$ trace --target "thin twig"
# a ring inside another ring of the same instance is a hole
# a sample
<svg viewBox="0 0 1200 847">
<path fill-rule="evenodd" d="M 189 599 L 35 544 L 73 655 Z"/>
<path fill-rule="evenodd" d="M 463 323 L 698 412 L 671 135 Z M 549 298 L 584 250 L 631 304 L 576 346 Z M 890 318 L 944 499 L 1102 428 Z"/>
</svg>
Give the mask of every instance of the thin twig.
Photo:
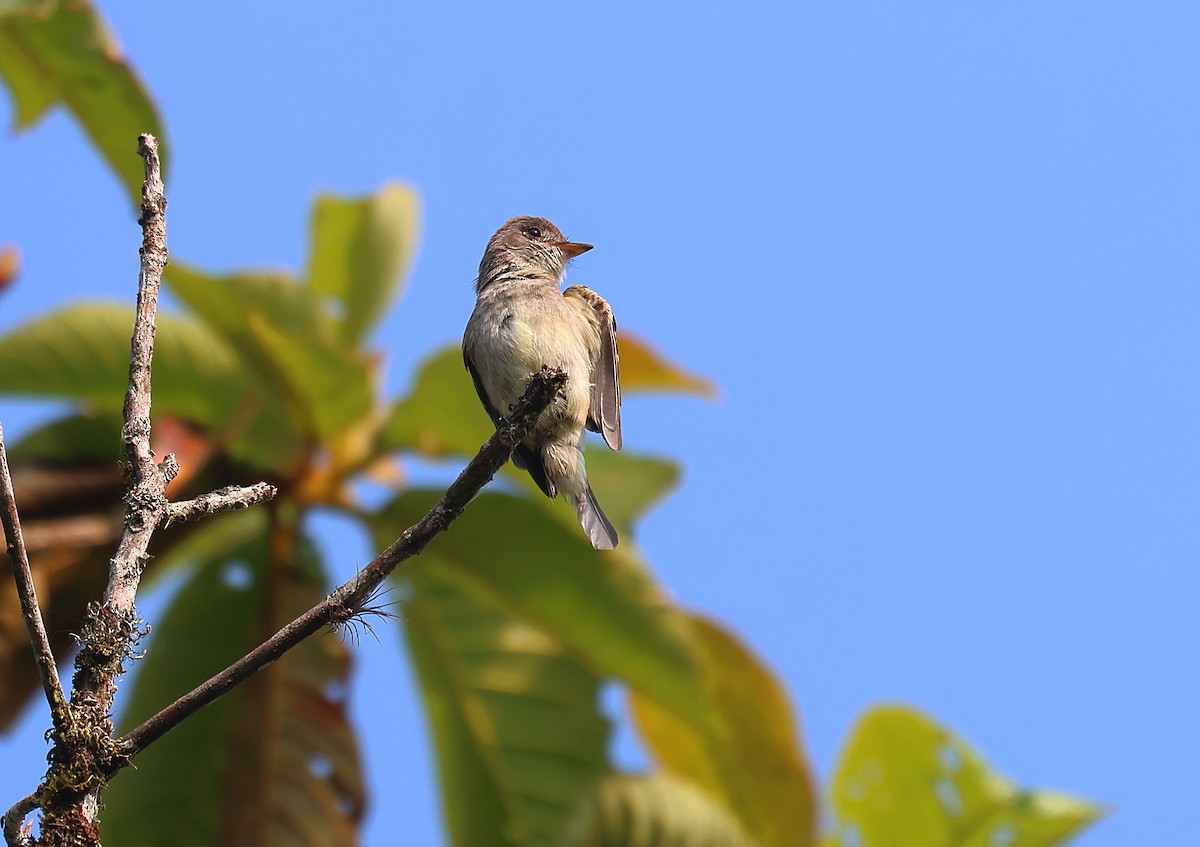
<svg viewBox="0 0 1200 847">
<path fill-rule="evenodd" d="M 282 628 L 272 637 L 238 661 L 165 708 L 119 739 L 112 764 L 114 772 L 129 763 L 129 759 L 186 718 L 276 660 L 307 637 L 328 626 L 346 622 L 362 611 L 364 605 L 389 574 L 403 561 L 419 553 L 437 534 L 450 526 L 484 485 L 491 480 L 527 433 L 535 420 L 563 389 L 567 376 L 560 370 L 545 369 L 536 374 L 508 420 L 483 446 L 441 498 L 419 522 L 402 533 L 397 540 L 352 578 L 332 592 L 327 598 Z"/>
<path fill-rule="evenodd" d="M 34 842 L 22 831 L 25 818 L 40 805 L 39 794 L 35 792 L 17 801 L 0 820 L 0 829 L 2 829 L 6 844 L 10 847 L 30 847 Z"/>
<path fill-rule="evenodd" d="M 46 698 L 50 708 L 53 724 L 56 731 L 63 731 L 68 725 L 70 714 L 58 674 L 56 663 L 40 610 L 27 552 L 24 541 L 3 438 L 3 429 L 0 425 L 0 498 L 3 502 L 0 508 L 0 522 L 7 540 L 7 551 L 13 572 L 21 609 Z"/>
<path fill-rule="evenodd" d="M 246 508 L 273 499 L 277 492 L 276 488 L 266 483 L 258 483 L 249 487 L 231 486 L 225 487 L 189 500 L 170 503 L 164 509 L 164 526 L 177 522 L 186 522 L 226 511 Z"/>
</svg>

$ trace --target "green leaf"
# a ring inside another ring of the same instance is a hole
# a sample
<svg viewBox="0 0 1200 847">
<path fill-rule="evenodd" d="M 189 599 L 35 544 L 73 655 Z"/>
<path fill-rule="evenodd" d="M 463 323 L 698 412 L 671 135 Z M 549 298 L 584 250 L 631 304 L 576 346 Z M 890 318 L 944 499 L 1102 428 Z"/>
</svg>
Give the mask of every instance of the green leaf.
<svg viewBox="0 0 1200 847">
<path fill-rule="evenodd" d="M 839 826 L 828 844 L 867 847 L 926 847 L 932 843 L 946 847 L 989 847 L 998 843 L 1011 847 L 1047 847 L 1065 843 L 1102 815 L 1101 809 L 1080 800 L 1051 792 L 1021 790 L 991 769 L 985 761 L 959 738 L 914 710 L 900 707 L 881 707 L 868 712 L 860 721 L 844 751 L 833 780 L 832 803 Z"/>
<path fill-rule="evenodd" d="M 164 273 L 164 283 L 167 289 L 191 309 L 202 321 L 236 347 L 245 344 L 250 333 L 252 316 L 261 316 L 281 332 L 297 335 L 334 335 L 334 319 L 323 311 L 317 298 L 305 287 L 298 285 L 288 273 L 268 271 L 248 271 L 229 274 L 213 274 L 189 266 L 173 258 Z M 254 353 L 253 347 L 245 352 Z"/>
<path fill-rule="evenodd" d="M 502 605 L 506 610 L 562 641 L 599 674 L 613 674 L 674 713 L 699 725 L 704 719 L 700 709 L 702 699 L 685 622 L 671 608 L 641 562 L 622 550 L 600 553 L 592 549 L 578 527 L 568 527 L 537 504 L 520 497 L 485 493 L 476 498 L 453 527 L 433 540 L 421 558 L 434 556 L 448 576 Z M 376 541 L 382 546 L 421 518 L 441 493 L 433 491 L 412 491 L 399 495 L 375 520 Z"/>
<path fill-rule="evenodd" d="M 370 411 L 372 402 L 369 363 L 365 356 L 357 352 L 310 337 L 288 335 L 277 330 L 265 320 L 253 320 L 252 325 L 257 344 L 281 378 L 282 384 L 298 415 L 326 446 L 346 428 L 364 418 Z"/>
<path fill-rule="evenodd" d="M 699 616 L 689 618 L 705 684 L 709 724 L 701 729 L 687 724 L 638 693 L 631 694 L 633 712 L 642 737 L 661 766 L 673 776 L 693 783 L 733 811 L 762 847 L 803 847 L 815 841 L 815 786 L 800 748 L 799 737 L 786 691 L 770 671 L 727 630 Z"/>
<path fill-rule="evenodd" d="M 340 639 L 328 635 L 308 640 L 244 684 L 191 717 L 137 756 L 134 767 L 119 774 L 106 792 L 102 828 L 105 844 L 229 845 L 355 844 L 363 803 L 363 788 L 357 749 L 342 697 L 349 670 L 348 654 Z M 302 540 L 290 560 L 269 567 L 266 534 L 207 562 L 181 590 L 148 643 L 122 727 L 126 730 L 258 644 L 275 627 L 320 599 L 325 590 L 311 546 Z"/>
<path fill-rule="evenodd" d="M 68 398 L 88 403 L 101 410 L 120 410 L 127 385 L 133 318 L 132 306 L 107 303 L 72 305 L 17 327 L 0 338 L 0 392 L 17 395 Z M 197 423 L 215 425 L 226 422 L 235 408 L 239 397 L 250 389 L 248 378 L 230 348 L 202 324 L 161 312 L 158 317 L 154 361 L 154 410 L 159 413 L 170 412 Z"/>
<path fill-rule="evenodd" d="M 341 315 L 340 337 L 349 344 L 357 344 L 385 313 L 397 294 L 403 275 L 412 262 L 419 236 L 419 202 L 415 191 L 407 186 L 391 183 L 374 195 L 355 199 L 325 195 L 319 196 L 313 208 L 307 285 L 315 294 L 334 300 Z"/>
<path fill-rule="evenodd" d="M 158 137 L 165 173 L 166 155 L 163 127 L 148 94 L 94 8 L 82 0 L 48 0 L 44 2 L 10 2 L 0 3 L 0 74 L 12 95 L 17 129 L 29 127 L 56 103 L 69 110 L 127 189 L 135 207 L 139 204 L 145 167 L 136 152 L 139 133 L 151 133 Z"/>
<path fill-rule="evenodd" d="M 406 449 L 434 458 L 456 455 L 473 455 L 495 430 L 478 398 L 464 364 L 461 350 L 456 347 L 448 347 L 426 359 L 419 368 L 411 392 L 394 406 L 389 420 L 380 435 L 384 450 Z"/>
<path fill-rule="evenodd" d="M 665 775 L 656 775 L 647 777 L 621 775 L 608 778 L 578 819 L 565 843 L 566 847 L 760 847 L 741 827 L 736 819 L 724 807 L 684 781 Z"/>
<path fill-rule="evenodd" d="M 244 366 L 254 369 L 268 392 L 267 408 L 285 405 L 294 423 L 276 434 L 277 439 L 286 432 L 294 438 L 315 436 L 325 443 L 370 412 L 372 397 L 368 357 L 337 339 L 334 320 L 322 311 L 314 294 L 282 274 L 250 273 L 216 276 L 172 263 L 165 276 L 169 288 L 241 354 Z"/>
<path fill-rule="evenodd" d="M 624 393 L 681 393 L 712 397 L 716 395 L 716 389 L 712 382 L 688 371 L 664 358 L 647 342 L 637 336 L 621 331 L 618 339 L 621 388 Z"/>
<path fill-rule="evenodd" d="M 423 556 L 408 572 L 411 591 L 403 603 L 404 632 L 417 670 L 437 752 L 445 815 L 452 844 L 464 847 L 487 844 L 556 847 L 581 798 L 588 794 L 607 769 L 605 750 L 608 728 L 597 707 L 598 679 L 553 638 L 458 586 L 436 557 Z"/>
<path fill-rule="evenodd" d="M 604 448 L 586 449 L 586 467 L 589 480 L 607 516 L 623 535 L 628 534 L 634 522 L 647 512 L 677 486 L 681 476 L 681 469 L 678 463 L 655 457 L 624 452 L 618 453 Z M 575 521 L 574 510 L 565 510 L 570 520 Z M 528 478 L 526 472 L 513 470 L 523 477 Z"/>
<path fill-rule="evenodd" d="M 36 462 L 59 463 L 82 459 L 98 462 L 113 462 L 121 456 L 121 434 L 123 423 L 119 413 L 114 411 L 103 413 L 89 413 L 73 415 L 55 420 L 28 433 L 8 449 L 9 457 L 15 463 L 29 463 Z"/>
</svg>

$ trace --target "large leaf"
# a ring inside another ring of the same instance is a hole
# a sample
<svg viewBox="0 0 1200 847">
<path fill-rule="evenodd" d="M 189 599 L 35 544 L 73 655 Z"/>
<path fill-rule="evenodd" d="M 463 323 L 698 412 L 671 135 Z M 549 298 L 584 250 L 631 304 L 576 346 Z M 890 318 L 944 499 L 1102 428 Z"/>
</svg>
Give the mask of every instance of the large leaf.
<svg viewBox="0 0 1200 847">
<path fill-rule="evenodd" d="M 253 333 L 260 349 L 273 366 L 289 399 L 306 429 L 311 429 L 326 446 L 337 436 L 353 424 L 360 422 L 370 412 L 372 399 L 369 359 L 360 352 L 312 337 L 288 335 L 276 329 L 264 319 L 252 321 Z"/>
<path fill-rule="evenodd" d="M 578 527 L 567 526 L 527 499 L 501 494 L 483 494 L 476 498 L 453 527 L 433 540 L 422 557 L 434 556 L 445 573 L 563 642 L 599 674 L 614 674 L 685 720 L 700 724 L 702 699 L 685 621 L 670 607 L 640 561 L 622 550 L 602 553 L 593 550 Z M 396 498 L 376 519 L 376 539 L 386 544 L 423 515 L 440 495 L 436 491 L 409 491 Z"/>
<path fill-rule="evenodd" d="M 137 206 L 139 202 L 144 174 L 143 162 L 136 154 L 138 134 L 149 132 L 159 137 L 165 173 L 166 153 L 161 123 L 151 100 L 92 5 L 82 0 L 47 0 L 43 2 L 4 0 L 0 4 L 0 73 L 13 97 L 17 128 L 27 128 L 56 103 L 70 110 L 99 152 L 117 174 Z"/>
<path fill-rule="evenodd" d="M 257 468 L 274 469 L 284 465 L 294 453 L 294 435 L 289 428 L 283 399 L 273 396 L 247 365 L 248 358 L 207 326 L 191 319 L 162 312 L 158 314 L 153 366 L 154 378 L 153 404 L 156 421 L 169 414 L 220 431 L 220 440 L 237 459 Z M 128 380 L 129 346 L 133 323 L 133 307 L 114 303 L 74 304 L 20 326 L 0 338 L 0 393 L 73 399 L 101 412 L 119 412 Z M 114 444 L 110 456 L 119 459 L 119 449 Z"/>
<path fill-rule="evenodd" d="M 815 839 L 815 789 L 809 770 L 800 750 L 799 736 L 786 692 L 769 670 L 742 644 L 726 630 L 710 621 L 694 616 L 689 619 L 708 695 L 708 726 L 698 730 L 635 691 L 632 695 L 633 710 L 642 738 L 665 771 L 697 785 L 734 812 L 762 847 L 805 847 Z"/>
<path fill-rule="evenodd" d="M 13 329 L 0 339 L 0 392 L 19 395 L 68 398 L 89 403 L 100 409 L 120 409 L 127 383 L 133 318 L 133 306 L 109 303 L 71 305 Z M 229 419 L 240 396 L 248 391 L 248 378 L 231 349 L 202 324 L 163 312 L 158 316 L 154 363 L 154 408 L 157 413 L 171 412 L 199 423 L 217 425 Z"/>
<path fill-rule="evenodd" d="M 549 635 L 455 585 L 451 571 L 444 570 L 436 556 L 423 556 L 408 573 L 411 590 L 403 605 L 406 638 L 415 663 L 437 750 L 446 820 L 452 844 L 462 847 L 503 844 L 524 847 L 556 847 L 577 806 L 607 770 L 605 749 L 608 726 L 597 710 L 598 679 Z"/>
<path fill-rule="evenodd" d="M 350 667 L 346 649 L 338 637 L 313 637 L 238 688 L 184 722 L 137 757 L 134 768 L 121 773 L 106 792 L 102 828 L 104 843 L 195 845 L 354 845 L 363 805 L 363 788 L 356 745 L 341 696 Z M 310 547 L 302 540 L 291 556 L 277 550 L 275 567 L 270 567 L 265 533 L 253 541 L 206 562 L 178 595 L 147 645 L 123 724 L 127 729 L 259 643 L 269 631 L 319 599 L 325 591 Z"/>
<path fill-rule="evenodd" d="M 357 344 L 384 314 L 396 296 L 403 275 L 415 254 L 419 232 L 419 202 L 415 191 L 407 186 L 391 183 L 372 196 L 352 200 L 323 194 L 315 201 L 312 216 L 307 284 L 319 296 L 330 298 L 336 303 L 341 317 L 339 324 L 341 338 L 351 344 Z"/>
<path fill-rule="evenodd" d="M 453 455 L 473 455 L 495 429 L 478 398 L 464 364 L 461 350 L 456 347 L 448 347 L 426 359 L 419 368 L 411 393 L 394 406 L 389 420 L 381 434 L 384 450 L 398 449 L 411 450 L 431 458 Z"/>
<path fill-rule="evenodd" d="M 622 330 L 618 338 L 620 377 L 622 390 L 626 393 L 682 393 L 711 397 L 716 394 L 716 389 L 712 382 L 690 372 L 666 359 L 647 342 Z"/>
<path fill-rule="evenodd" d="M 660 774 L 648 777 L 615 775 L 607 779 L 579 816 L 566 842 L 566 847 L 760 847 L 742 828 L 735 817 L 719 803 L 684 781 Z"/>
<path fill-rule="evenodd" d="M 325 442 L 367 413 L 371 402 L 370 370 L 368 357 L 336 338 L 336 322 L 323 311 L 314 293 L 282 274 L 252 272 L 229 275 L 213 275 L 172 263 L 165 276 L 169 288 L 242 355 L 243 366 L 255 370 L 268 393 L 263 405 L 281 413 L 283 405 L 292 415 L 292 425 L 276 431 L 276 438 L 293 439 L 299 436 L 314 436 Z"/>
<path fill-rule="evenodd" d="M 962 740 L 914 710 L 896 706 L 873 709 L 860 720 L 845 749 L 833 779 L 832 802 L 838 829 L 827 843 L 830 847 L 919 847 L 935 844 L 944 847 L 1048 847 L 1066 842 L 1103 814 L 1097 807 L 1074 798 L 1050 792 L 1021 790 L 991 769 L 983 759 Z"/>
</svg>

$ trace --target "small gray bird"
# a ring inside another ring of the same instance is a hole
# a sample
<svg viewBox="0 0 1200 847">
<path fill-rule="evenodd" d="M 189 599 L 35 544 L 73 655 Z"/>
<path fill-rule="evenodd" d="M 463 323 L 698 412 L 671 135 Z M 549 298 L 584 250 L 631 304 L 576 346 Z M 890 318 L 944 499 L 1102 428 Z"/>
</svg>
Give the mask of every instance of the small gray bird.
<svg viewBox="0 0 1200 847">
<path fill-rule="evenodd" d="M 552 499 L 560 493 L 576 506 L 579 521 L 596 549 L 614 549 L 618 541 L 617 533 L 599 506 L 589 484 L 580 445 L 584 428 L 601 434 L 611 450 L 621 449 L 620 396 L 615 320 L 610 306 L 598 295 L 583 286 L 572 286 L 560 291 L 568 260 L 591 249 L 593 245 L 568 242 L 555 225 L 540 217 L 519 217 L 509 220 L 490 238 L 481 262 L 476 283 L 477 302 L 463 336 L 464 361 L 487 413 L 497 425 L 527 389 L 531 374 L 546 366 L 562 368 L 567 373 L 566 398 L 548 408 L 513 455 L 513 464 L 528 471 L 541 490 Z"/>
</svg>

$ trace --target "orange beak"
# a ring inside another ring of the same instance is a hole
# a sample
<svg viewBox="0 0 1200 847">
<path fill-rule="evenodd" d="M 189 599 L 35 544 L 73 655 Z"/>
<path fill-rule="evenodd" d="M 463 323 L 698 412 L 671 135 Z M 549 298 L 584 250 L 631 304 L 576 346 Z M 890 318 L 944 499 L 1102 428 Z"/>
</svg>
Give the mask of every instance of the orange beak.
<svg viewBox="0 0 1200 847">
<path fill-rule="evenodd" d="M 594 248 L 593 245 L 589 244 L 568 242 L 559 242 L 556 246 L 569 258 L 575 257 Z"/>
</svg>

